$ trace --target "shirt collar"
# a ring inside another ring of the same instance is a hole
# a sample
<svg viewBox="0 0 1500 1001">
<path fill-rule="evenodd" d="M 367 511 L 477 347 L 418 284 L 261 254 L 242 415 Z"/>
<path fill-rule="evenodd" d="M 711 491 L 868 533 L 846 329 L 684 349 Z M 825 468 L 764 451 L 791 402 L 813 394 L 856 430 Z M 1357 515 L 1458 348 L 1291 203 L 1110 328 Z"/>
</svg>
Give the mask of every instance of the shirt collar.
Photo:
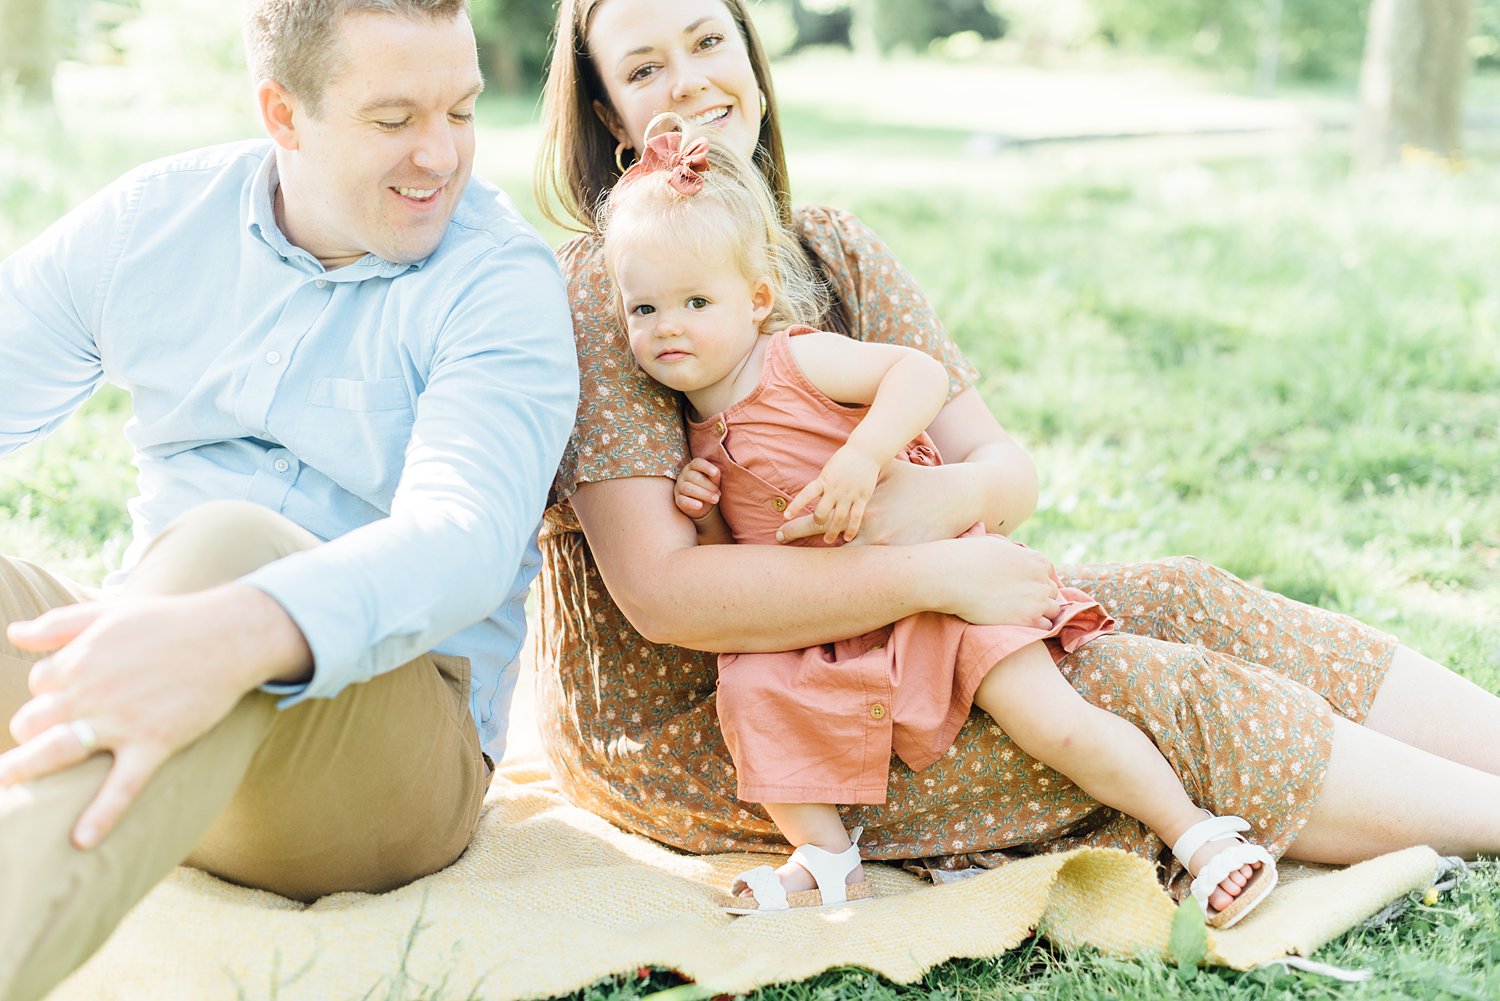
<svg viewBox="0 0 1500 1001">
<path fill-rule="evenodd" d="M 314 255 L 288 241 L 275 219 L 274 198 L 279 182 L 275 151 L 270 149 L 252 176 L 245 222 L 247 231 L 287 264 L 325 280 L 338 282 L 359 281 L 375 277 L 392 278 L 408 271 L 420 269 L 431 257 L 411 264 L 394 263 L 369 252 L 350 265 L 328 272 Z"/>
</svg>

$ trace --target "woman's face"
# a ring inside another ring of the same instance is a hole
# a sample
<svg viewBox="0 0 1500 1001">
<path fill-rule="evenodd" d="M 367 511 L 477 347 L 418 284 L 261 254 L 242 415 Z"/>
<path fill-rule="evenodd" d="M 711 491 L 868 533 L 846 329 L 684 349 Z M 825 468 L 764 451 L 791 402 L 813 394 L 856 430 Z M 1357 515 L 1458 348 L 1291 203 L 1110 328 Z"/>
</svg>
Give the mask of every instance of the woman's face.
<svg viewBox="0 0 1500 1001">
<path fill-rule="evenodd" d="M 671 112 L 696 125 L 704 125 L 722 142 L 749 157 L 755 149 L 760 127 L 760 94 L 744 40 L 721 0 L 606 0 L 596 9 L 588 35 L 588 51 L 607 92 L 609 107 L 596 102 L 595 111 L 616 138 L 630 148 L 639 148 L 646 125 L 658 113 Z"/>
</svg>

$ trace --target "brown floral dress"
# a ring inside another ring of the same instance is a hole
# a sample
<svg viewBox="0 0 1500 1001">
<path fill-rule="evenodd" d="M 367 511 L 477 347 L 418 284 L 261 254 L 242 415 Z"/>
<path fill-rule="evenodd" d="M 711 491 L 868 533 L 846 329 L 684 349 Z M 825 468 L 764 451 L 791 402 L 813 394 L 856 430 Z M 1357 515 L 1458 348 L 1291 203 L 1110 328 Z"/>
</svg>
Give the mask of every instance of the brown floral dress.
<svg viewBox="0 0 1500 1001">
<path fill-rule="evenodd" d="M 638 370 L 611 309 L 613 292 L 594 241 L 583 236 L 557 254 L 570 286 L 582 380 L 579 420 L 561 468 L 543 530 L 538 673 L 538 723 L 553 774 L 569 799 L 625 828 L 687 851 L 785 850 L 785 843 L 761 808 L 735 799 L 736 778 L 715 717 L 715 655 L 647 642 L 610 599 L 567 499 L 580 483 L 636 476 L 674 477 L 688 456 L 677 399 Z M 1348 618 L 1265 592 L 1192 558 L 1144 564 L 1061 567 L 1063 582 L 1093 594 L 1119 621 L 1119 633 L 1098 638 L 1062 660 L 1058 667 L 1084 698 L 1129 720 L 1154 739 L 1196 803 L 1217 814 L 1237 814 L 1255 825 L 1254 839 L 1279 856 L 1304 824 L 1321 786 L 1331 741 L 1331 712 L 1361 721 L 1394 653 L 1396 640 Z M 976 710 L 944 757 L 919 773 L 893 758 L 886 803 L 842 808 L 847 823 L 864 825 L 864 858 L 902 860 L 919 870 L 989 867 L 1019 855 L 1090 845 L 1119 847 L 1160 863 L 1163 878 L 1180 894 L 1184 879 L 1162 843 L 1141 823 L 1095 803 L 1064 777 L 1023 754 L 988 717 Z M 854 217 L 831 209 L 805 208 L 796 217 L 803 239 L 824 264 L 861 339 L 905 344 L 926 351 L 947 365 L 953 394 L 974 384 L 977 374 L 946 335 L 919 289 L 878 238 Z"/>
</svg>

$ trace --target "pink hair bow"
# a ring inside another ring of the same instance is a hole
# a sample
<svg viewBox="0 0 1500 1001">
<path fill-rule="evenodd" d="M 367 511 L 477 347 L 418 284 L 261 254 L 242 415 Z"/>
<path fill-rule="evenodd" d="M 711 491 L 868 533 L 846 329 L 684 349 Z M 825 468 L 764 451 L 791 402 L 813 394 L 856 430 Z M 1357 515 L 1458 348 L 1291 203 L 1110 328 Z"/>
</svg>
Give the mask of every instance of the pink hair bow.
<svg viewBox="0 0 1500 1001">
<path fill-rule="evenodd" d="M 681 147 L 682 135 L 673 131 L 660 134 L 648 140 L 640 160 L 627 171 L 622 180 L 632 179 L 660 170 L 669 170 L 668 183 L 681 194 L 690 197 L 702 190 L 704 181 L 701 175 L 709 170 L 708 154 L 710 142 L 702 135 L 691 141 L 685 149 Z"/>
</svg>

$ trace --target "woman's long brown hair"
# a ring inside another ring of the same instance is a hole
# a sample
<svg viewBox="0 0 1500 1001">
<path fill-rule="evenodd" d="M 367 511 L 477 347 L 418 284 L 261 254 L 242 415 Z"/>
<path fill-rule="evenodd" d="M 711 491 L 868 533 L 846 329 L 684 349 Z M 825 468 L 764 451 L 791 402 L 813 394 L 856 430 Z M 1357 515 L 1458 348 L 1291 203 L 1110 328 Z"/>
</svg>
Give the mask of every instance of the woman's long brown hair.
<svg viewBox="0 0 1500 1001">
<path fill-rule="evenodd" d="M 594 229 L 599 201 L 621 176 L 615 161 L 616 139 L 594 111 L 594 102 L 609 106 L 608 96 L 588 50 L 588 33 L 595 11 L 609 0 L 560 0 L 555 28 L 554 42 L 543 93 L 543 138 L 534 181 L 534 196 L 543 215 L 554 224 L 581 232 Z M 741 0 L 720 0 L 742 36 L 759 89 L 766 102 L 753 159 L 776 197 L 783 224 L 792 227 L 790 193 L 779 116 L 768 57 Z M 826 325 L 845 334 L 852 331 L 846 307 L 835 283 L 827 282 L 834 298 Z M 803 250 L 825 280 L 829 277 L 821 259 L 803 242 Z"/>
</svg>

